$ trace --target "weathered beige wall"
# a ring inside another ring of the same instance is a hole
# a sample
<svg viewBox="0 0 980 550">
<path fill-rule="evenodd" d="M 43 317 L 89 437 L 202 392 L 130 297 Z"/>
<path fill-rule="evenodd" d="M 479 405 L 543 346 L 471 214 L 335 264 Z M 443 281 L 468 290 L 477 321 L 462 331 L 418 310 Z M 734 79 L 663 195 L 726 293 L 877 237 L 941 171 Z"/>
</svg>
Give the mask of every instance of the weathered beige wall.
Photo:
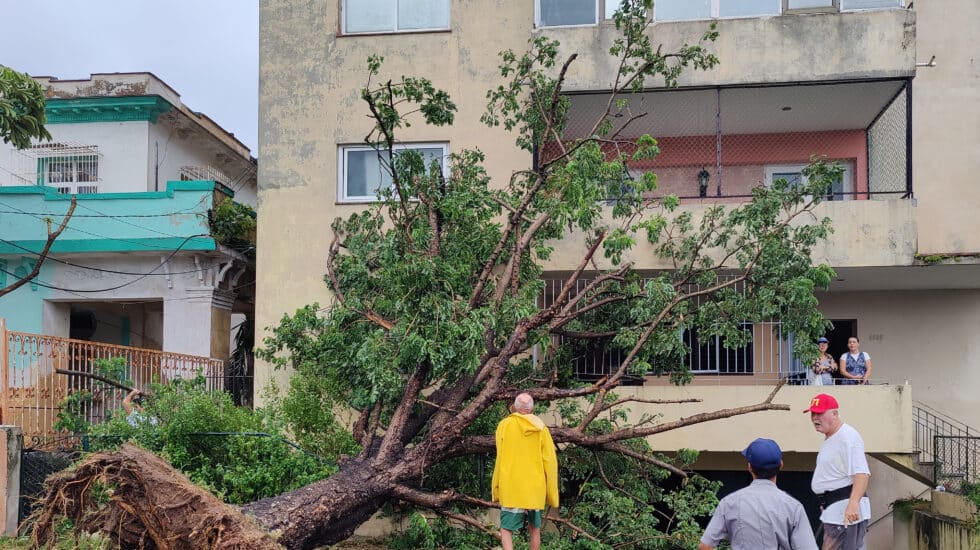
<svg viewBox="0 0 980 550">
<path fill-rule="evenodd" d="M 721 452 L 742 449 L 757 436 L 775 439 L 785 452 L 816 453 L 823 437 L 813 429 L 809 415 L 802 413 L 818 390 L 804 386 L 788 386 L 781 389 L 773 402 L 790 405 L 791 410 L 758 412 L 694 425 L 652 436 L 649 440 L 654 449 L 665 451 L 687 448 L 713 452 Z M 837 398 L 841 407 L 841 417 L 861 432 L 868 453 L 888 452 L 907 453 L 913 450 L 912 403 L 912 388 L 907 386 L 836 387 L 829 392 Z M 754 404 L 763 401 L 771 390 L 772 386 L 680 387 L 675 386 L 661 387 L 637 386 L 616 389 L 620 397 L 669 400 L 700 398 L 701 403 L 658 405 L 642 403 L 631 403 L 631 417 L 634 421 L 645 415 L 661 414 L 659 422 L 667 422 L 699 413 Z"/>
<path fill-rule="evenodd" d="M 367 79 L 366 60 L 373 53 L 386 57 L 378 82 L 406 75 L 425 76 L 450 93 L 459 109 L 454 127 L 426 128 L 420 119 L 399 135 L 403 141 L 449 141 L 451 151 L 479 147 L 486 155 L 486 167 L 495 181 L 506 181 L 514 169 L 530 166 L 530 155 L 514 147 L 512 138 L 501 130 L 489 129 L 478 121 L 485 106 L 485 91 L 497 81 L 498 50 L 524 48 L 533 26 L 532 2 L 453 2 L 450 32 L 337 37 L 338 5 L 336 1 L 301 2 L 282 0 L 261 3 L 260 25 L 260 205 L 264 223 L 259 226 L 256 321 L 261 340 L 265 328 L 277 322 L 283 314 L 313 301 L 328 307 L 331 298 L 323 279 L 332 221 L 364 206 L 337 204 L 337 174 L 338 144 L 360 144 L 370 128 L 366 105 L 358 96 Z M 266 365 L 256 365 L 257 393 L 273 377 Z M 275 374 L 281 384 L 286 373 Z"/>
<path fill-rule="evenodd" d="M 814 263 L 825 263 L 837 267 L 904 266 L 913 264 L 916 251 L 916 226 L 912 202 L 905 200 L 887 200 L 877 201 L 828 201 L 817 206 L 813 214 L 819 218 L 828 217 L 833 221 L 834 231 L 826 241 L 813 248 Z M 555 245 L 555 253 L 543 264 L 546 271 L 570 271 L 579 263 L 586 248 L 581 233 L 572 233 L 569 238 Z M 638 269 L 671 269 L 671 264 L 668 259 L 656 256 L 653 246 L 644 241 L 645 235 L 639 235 L 637 246 L 623 260 L 634 262 Z M 694 225 L 697 226 L 705 210 L 712 205 L 688 204 L 676 213 L 688 211 L 694 213 Z M 601 268 L 611 267 L 611 263 L 604 258 L 597 258 L 596 263 Z M 722 254 L 714 254 L 717 260 Z"/>
<path fill-rule="evenodd" d="M 721 61 L 711 72 L 686 71 L 680 80 L 680 86 L 748 84 L 864 78 L 889 78 L 909 76 L 914 72 L 915 38 L 915 12 L 908 10 L 878 10 L 837 14 L 815 14 L 717 20 L 719 37 L 712 47 Z M 609 22 L 596 27 L 574 27 L 540 31 L 561 41 L 563 53 L 578 52 L 588 60 L 603 58 L 616 35 L 615 27 Z M 687 43 L 693 43 L 709 28 L 706 21 L 656 23 L 648 28 L 654 44 L 664 44 L 664 51 L 669 51 Z M 610 89 L 615 69 L 607 64 L 589 62 L 575 65 L 569 73 L 569 89 L 581 90 Z"/>
<path fill-rule="evenodd" d="M 857 319 L 857 329 L 862 349 L 872 356 L 874 384 L 902 385 L 907 380 L 915 390 L 915 399 L 976 427 L 980 418 L 980 402 L 977 398 L 977 389 L 980 385 L 980 290 L 958 290 L 952 291 L 853 292 L 823 294 L 819 296 L 821 309 L 826 317 L 833 319 Z"/>
<path fill-rule="evenodd" d="M 918 13 L 917 54 L 918 61 L 927 63 L 931 56 L 936 55 L 936 67 L 920 67 L 913 82 L 913 168 L 915 196 L 918 202 L 917 213 L 920 230 L 919 251 L 925 254 L 948 253 L 980 253 L 980 221 L 976 214 L 980 199 L 980 188 L 977 184 L 977 176 L 980 171 L 980 156 L 976 152 L 980 139 L 980 67 L 977 57 L 977 50 L 980 43 L 980 3 L 975 0 L 948 0 L 943 2 L 916 2 L 915 9 Z"/>
</svg>

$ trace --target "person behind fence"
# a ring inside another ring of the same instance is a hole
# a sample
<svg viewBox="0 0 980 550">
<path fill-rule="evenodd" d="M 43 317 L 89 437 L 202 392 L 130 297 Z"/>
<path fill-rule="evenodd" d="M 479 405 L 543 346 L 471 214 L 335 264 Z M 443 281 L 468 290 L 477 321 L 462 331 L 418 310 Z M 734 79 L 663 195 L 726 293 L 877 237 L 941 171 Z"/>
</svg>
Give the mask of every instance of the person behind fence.
<svg viewBox="0 0 980 550">
<path fill-rule="evenodd" d="M 122 403 L 126 416 L 127 423 L 134 427 L 144 422 L 148 422 L 154 426 L 156 423 L 156 419 L 146 414 L 143 407 L 140 402 L 142 393 L 139 389 L 133 389 L 127 394 Z"/>
<path fill-rule="evenodd" d="M 526 518 L 528 525 L 530 550 L 539 550 L 540 544 L 542 519 L 545 506 L 559 507 L 557 458 L 555 447 L 549 431 L 542 420 L 533 414 L 534 402 L 530 394 L 522 393 L 515 398 L 511 414 L 499 423 L 496 430 L 496 458 L 492 478 L 492 501 L 500 504 L 500 528 L 501 544 L 504 550 L 513 550 L 512 533 L 523 526 Z"/>
<path fill-rule="evenodd" d="M 819 394 L 812 399 L 809 408 L 803 411 L 811 413 L 811 421 L 816 431 L 826 436 L 817 455 L 811 486 L 821 505 L 821 521 L 823 525 L 823 550 L 863 550 L 867 529 L 871 515 L 870 500 L 865 494 L 871 478 L 862 436 L 851 426 L 843 422 L 839 416 L 839 405 L 835 397 L 825 394 Z"/>
<path fill-rule="evenodd" d="M 851 336 L 848 340 L 848 352 L 842 355 L 840 359 L 840 374 L 846 379 L 842 381 L 842 385 L 854 385 L 869 384 L 872 370 L 872 365 L 870 356 L 865 352 L 860 352 L 860 339 L 856 336 Z"/>
<path fill-rule="evenodd" d="M 814 360 L 807 375 L 809 385 L 833 385 L 833 377 L 832 373 L 838 370 L 837 363 L 832 356 L 828 354 L 829 340 L 823 336 L 817 339 L 819 354 L 818 358 Z"/>
<path fill-rule="evenodd" d="M 743 452 L 748 464 L 748 468 L 753 480 L 750 485 L 721 499 L 700 541 L 699 550 L 712 550 L 723 540 L 728 539 L 733 550 L 759 550 L 763 549 L 794 550 L 817 550 L 817 545 L 803 506 L 800 502 L 777 487 L 776 478 L 782 467 L 781 450 L 776 442 L 770 439 L 759 438 L 751 442 Z"/>
</svg>

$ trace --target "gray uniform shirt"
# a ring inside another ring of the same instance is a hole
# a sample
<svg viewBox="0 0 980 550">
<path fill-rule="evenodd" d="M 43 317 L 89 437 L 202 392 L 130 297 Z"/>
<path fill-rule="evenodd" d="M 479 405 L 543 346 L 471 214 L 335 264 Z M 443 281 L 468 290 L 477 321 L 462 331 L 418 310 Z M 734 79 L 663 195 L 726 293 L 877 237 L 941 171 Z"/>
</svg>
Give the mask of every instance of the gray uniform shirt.
<svg viewBox="0 0 980 550">
<path fill-rule="evenodd" d="M 720 501 L 700 542 L 715 547 L 723 540 L 729 539 L 733 550 L 817 550 L 817 546 L 803 507 L 797 500 L 781 490 L 771 480 L 754 480 L 749 486 L 727 496 Z"/>
</svg>

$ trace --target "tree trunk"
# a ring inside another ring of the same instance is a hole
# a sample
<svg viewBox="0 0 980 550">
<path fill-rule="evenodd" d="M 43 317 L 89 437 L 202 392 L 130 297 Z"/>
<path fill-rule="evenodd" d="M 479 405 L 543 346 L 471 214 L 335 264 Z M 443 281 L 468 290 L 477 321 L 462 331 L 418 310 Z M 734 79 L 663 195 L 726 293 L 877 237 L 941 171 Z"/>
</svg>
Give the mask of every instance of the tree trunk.
<svg viewBox="0 0 980 550">
<path fill-rule="evenodd" d="M 337 543 L 350 537 L 354 530 L 370 518 L 391 496 L 395 483 L 386 471 L 379 471 L 367 462 L 351 460 L 344 463 L 336 474 L 326 479 L 285 494 L 250 503 L 242 507 L 242 512 L 253 517 L 276 536 L 279 543 L 290 549 L 308 549 Z"/>
</svg>

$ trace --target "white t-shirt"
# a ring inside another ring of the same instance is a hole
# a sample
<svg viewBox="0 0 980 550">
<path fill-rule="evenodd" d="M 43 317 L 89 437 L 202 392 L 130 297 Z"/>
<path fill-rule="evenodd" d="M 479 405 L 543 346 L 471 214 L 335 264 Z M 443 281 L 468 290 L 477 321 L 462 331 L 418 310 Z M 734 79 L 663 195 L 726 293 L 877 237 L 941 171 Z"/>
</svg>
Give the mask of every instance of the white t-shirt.
<svg viewBox="0 0 980 550">
<path fill-rule="evenodd" d="M 811 483 L 811 489 L 815 494 L 819 494 L 848 486 L 853 484 L 853 475 L 862 473 L 870 475 L 863 440 L 857 431 L 845 423 L 830 437 L 824 440 L 816 459 L 816 464 Z M 845 499 L 832 504 L 822 511 L 820 518 L 823 523 L 844 525 L 844 513 L 849 500 Z M 871 515 L 869 498 L 863 497 L 859 503 L 860 517 L 858 521 L 869 520 Z"/>
</svg>

